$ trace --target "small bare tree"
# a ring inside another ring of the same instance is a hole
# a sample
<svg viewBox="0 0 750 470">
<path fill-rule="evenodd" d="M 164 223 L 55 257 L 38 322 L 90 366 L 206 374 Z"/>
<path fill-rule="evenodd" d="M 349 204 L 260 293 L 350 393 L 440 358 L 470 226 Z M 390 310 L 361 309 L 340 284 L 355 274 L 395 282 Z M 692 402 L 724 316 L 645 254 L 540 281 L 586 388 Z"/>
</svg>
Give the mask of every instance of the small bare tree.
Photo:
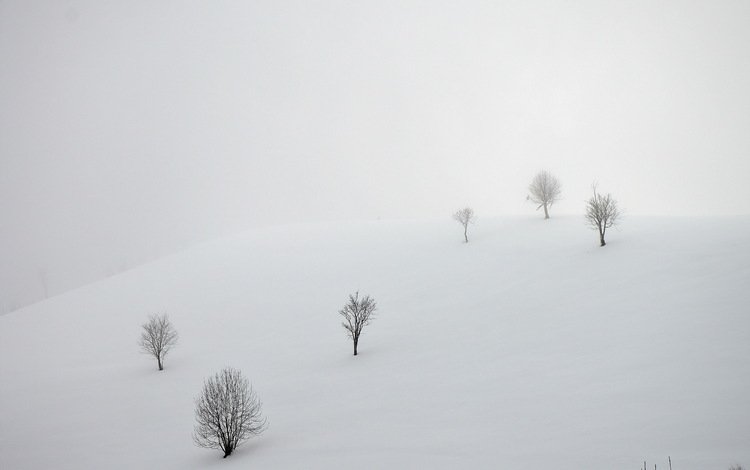
<svg viewBox="0 0 750 470">
<path fill-rule="evenodd" d="M 163 370 L 163 359 L 175 344 L 177 343 L 178 335 L 166 314 L 160 315 L 151 315 L 148 321 L 141 326 L 143 330 L 139 342 L 142 352 L 153 356 L 157 359 L 159 371 Z"/>
<path fill-rule="evenodd" d="M 267 421 L 261 414 L 261 403 L 246 378 L 238 370 L 231 368 L 224 368 L 223 370 L 204 381 L 202 395 L 196 399 L 195 415 L 197 423 L 194 430 L 193 439 L 196 445 L 206 448 L 218 449 L 224 452 L 224 459 L 233 453 L 239 444 L 251 437 L 261 434 L 267 428 Z"/>
<path fill-rule="evenodd" d="M 596 184 L 593 187 L 593 196 L 587 201 L 585 218 L 588 224 L 593 228 L 598 230 L 600 238 L 600 246 L 606 246 L 605 239 L 606 230 L 618 223 L 620 215 L 616 200 L 609 193 L 605 196 L 598 193 L 596 189 Z"/>
<path fill-rule="evenodd" d="M 453 219 L 463 225 L 464 231 L 465 242 L 468 243 L 467 229 L 469 224 L 474 222 L 475 218 L 476 218 L 473 209 L 467 207 L 457 211 L 453 215 Z"/>
<path fill-rule="evenodd" d="M 349 301 L 338 313 L 346 319 L 342 322 L 342 326 L 347 330 L 349 336 L 353 341 L 353 355 L 358 355 L 358 344 L 361 333 L 364 326 L 368 325 L 373 317 L 377 306 L 375 301 L 368 295 L 360 299 L 358 291 L 353 295 L 349 294 Z"/>
<path fill-rule="evenodd" d="M 537 209 L 544 208 L 545 219 L 549 219 L 549 213 L 548 209 L 552 206 L 554 202 L 558 201 L 561 191 L 561 184 L 557 178 L 547 171 L 540 171 L 534 177 L 528 188 L 530 194 L 526 198 L 538 205 Z"/>
</svg>

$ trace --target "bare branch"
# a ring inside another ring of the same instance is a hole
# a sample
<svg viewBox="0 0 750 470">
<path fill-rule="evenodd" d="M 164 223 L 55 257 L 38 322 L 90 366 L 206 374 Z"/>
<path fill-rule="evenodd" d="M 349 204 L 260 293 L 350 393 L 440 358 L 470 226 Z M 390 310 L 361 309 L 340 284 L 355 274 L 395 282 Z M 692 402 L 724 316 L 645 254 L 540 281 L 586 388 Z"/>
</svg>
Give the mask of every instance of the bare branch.
<svg viewBox="0 0 750 470">
<path fill-rule="evenodd" d="M 605 238 L 606 230 L 618 223 L 621 214 L 616 201 L 610 194 L 602 195 L 597 192 L 596 185 L 593 185 L 593 196 L 587 201 L 585 218 L 588 224 L 594 229 L 598 230 L 600 237 L 600 246 L 606 246 Z"/>
<path fill-rule="evenodd" d="M 154 356 L 157 360 L 159 370 L 163 370 L 163 359 L 176 343 L 178 339 L 178 335 L 165 313 L 161 315 L 151 315 L 148 321 L 141 326 L 143 330 L 139 342 L 142 352 Z"/>
<path fill-rule="evenodd" d="M 344 319 L 342 325 L 347 331 L 348 336 L 353 340 L 354 356 L 358 354 L 357 350 L 358 346 L 359 338 L 364 327 L 369 324 L 373 317 L 377 306 L 376 302 L 368 295 L 360 299 L 358 291 L 354 295 L 350 294 L 348 303 L 338 312 Z"/>
<path fill-rule="evenodd" d="M 533 179 L 528 188 L 530 193 L 526 198 L 538 205 L 536 209 L 537 210 L 543 207 L 545 212 L 545 219 L 549 219 L 549 208 L 559 199 L 561 192 L 561 184 L 557 178 L 547 171 L 540 171 Z"/>
<path fill-rule="evenodd" d="M 197 423 L 193 435 L 194 443 L 200 447 L 218 449 L 224 452 L 224 458 L 228 457 L 243 441 L 260 434 L 267 428 L 267 420 L 262 417 L 261 403 L 249 383 L 248 379 L 244 378 L 240 371 L 230 368 L 225 368 L 214 376 L 205 380 L 201 396 L 197 398 L 195 411 Z"/>
<path fill-rule="evenodd" d="M 472 208 L 468 207 L 456 211 L 453 215 L 453 219 L 460 223 L 464 228 L 464 232 L 465 242 L 468 243 L 468 237 L 467 235 L 468 225 L 476 220 L 476 217 Z"/>
</svg>

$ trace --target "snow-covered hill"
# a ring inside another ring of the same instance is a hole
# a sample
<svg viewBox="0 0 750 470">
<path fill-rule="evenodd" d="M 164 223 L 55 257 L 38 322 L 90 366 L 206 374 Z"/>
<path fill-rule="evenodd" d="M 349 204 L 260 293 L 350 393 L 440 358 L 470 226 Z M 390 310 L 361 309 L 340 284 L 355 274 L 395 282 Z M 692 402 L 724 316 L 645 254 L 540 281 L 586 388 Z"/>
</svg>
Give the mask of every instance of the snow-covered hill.
<svg viewBox="0 0 750 470">
<path fill-rule="evenodd" d="M 602 249 L 578 216 L 547 220 L 524 218 L 481 219 L 469 232 L 470 244 L 462 243 L 462 229 L 452 221 L 383 221 L 268 228 L 210 243 L 0 317 L 0 469 L 205 468 L 318 469 L 363 468 L 638 469 L 644 460 L 663 469 L 670 454 L 674 470 L 727 469 L 732 463 L 750 464 L 750 218 L 627 218 Z M 257 390 L 270 425 L 266 433 L 240 447 L 230 458 L 192 445 L 193 403 L 205 377 L 228 365 L 241 369 Z M 139 353 L 136 343 L 142 321 L 153 312 L 168 312 L 181 337 L 160 373 L 153 360 Z M 378 317 L 364 332 L 355 358 L 337 312 L 352 291 L 371 294 L 379 303 Z"/>
</svg>

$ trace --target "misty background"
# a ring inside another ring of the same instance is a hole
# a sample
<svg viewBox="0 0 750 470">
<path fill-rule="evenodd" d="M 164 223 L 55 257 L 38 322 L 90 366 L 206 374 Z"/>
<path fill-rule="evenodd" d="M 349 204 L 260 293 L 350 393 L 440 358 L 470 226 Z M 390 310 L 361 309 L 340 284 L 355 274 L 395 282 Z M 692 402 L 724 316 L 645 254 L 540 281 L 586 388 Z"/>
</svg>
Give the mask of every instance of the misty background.
<svg viewBox="0 0 750 470">
<path fill-rule="evenodd" d="M 0 1 L 0 312 L 5 312 L 217 236 L 265 225 L 349 219 L 449 217 L 456 208 L 470 204 L 480 217 L 505 214 L 541 217 L 525 199 L 527 186 L 536 171 L 548 168 L 563 183 L 563 198 L 552 214 L 581 214 L 593 180 L 605 192 L 612 192 L 629 215 L 729 215 L 748 214 L 750 162 L 750 2 L 744 1 L 486 1 L 233 1 Z"/>
</svg>

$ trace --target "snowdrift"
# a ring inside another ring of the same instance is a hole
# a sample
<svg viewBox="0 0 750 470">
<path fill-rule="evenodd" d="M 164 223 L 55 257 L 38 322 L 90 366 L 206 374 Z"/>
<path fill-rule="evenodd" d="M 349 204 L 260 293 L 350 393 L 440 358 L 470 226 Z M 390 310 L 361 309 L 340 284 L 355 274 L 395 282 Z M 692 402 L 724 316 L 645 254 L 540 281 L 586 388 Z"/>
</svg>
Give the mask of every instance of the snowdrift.
<svg viewBox="0 0 750 470">
<path fill-rule="evenodd" d="M 670 454 L 674 470 L 727 469 L 733 462 L 750 465 L 750 218 L 625 218 L 621 230 L 611 230 L 604 249 L 580 217 L 481 219 L 469 229 L 469 244 L 463 243 L 462 227 L 452 221 L 372 221 L 266 228 L 209 243 L 0 317 L 0 469 L 171 469 L 238 468 L 286 469 L 381 468 L 637 469 L 645 460 L 663 470 Z M 204 379 L 226 365 L 243 370 L 262 401 L 270 428 L 223 461 L 220 452 L 194 447 L 191 438 L 194 402 Z M 137 347 L 140 326 L 150 313 L 167 312 L 180 335 L 180 343 L 167 357 L 163 373 Z M 337 314 L 349 293 L 371 294 L 379 304 L 376 320 L 364 330 L 356 358 Z"/>
</svg>

